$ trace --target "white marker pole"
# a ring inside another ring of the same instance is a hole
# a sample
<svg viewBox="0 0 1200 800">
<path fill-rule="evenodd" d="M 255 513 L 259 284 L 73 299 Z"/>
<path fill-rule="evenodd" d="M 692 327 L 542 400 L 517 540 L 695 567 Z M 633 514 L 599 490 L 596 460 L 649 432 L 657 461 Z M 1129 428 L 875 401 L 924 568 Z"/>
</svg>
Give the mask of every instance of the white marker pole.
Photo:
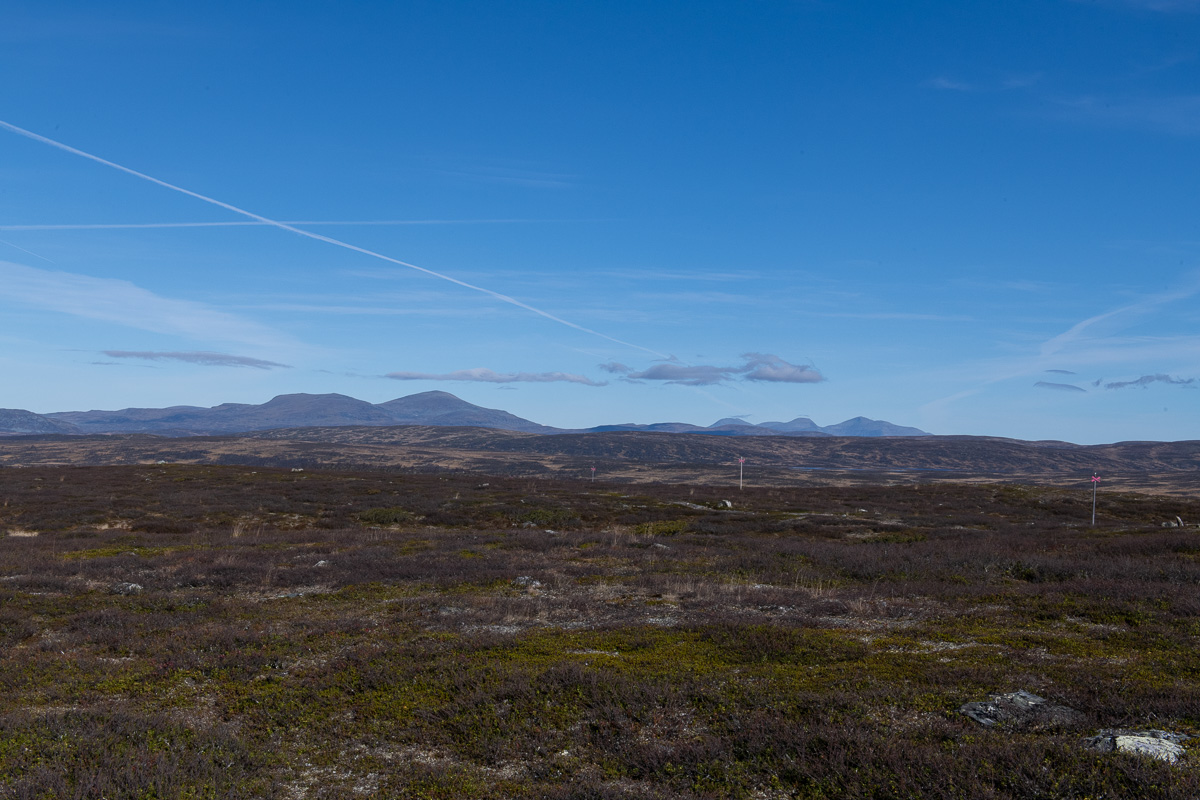
<svg viewBox="0 0 1200 800">
<path fill-rule="evenodd" d="M 1100 478 L 1094 473 L 1091 479 L 1093 487 L 1092 523 L 1092 527 L 1095 528 L 1096 512 L 1096 505 L 1097 489 Z"/>
<path fill-rule="evenodd" d="M 739 491 L 741 491 L 743 487 L 743 470 L 744 464 L 746 460 L 744 457 L 738 457 L 739 469 Z"/>
<path fill-rule="evenodd" d="M 595 477 L 596 467 L 592 465 L 591 470 L 591 481 L 594 482 Z"/>
</svg>

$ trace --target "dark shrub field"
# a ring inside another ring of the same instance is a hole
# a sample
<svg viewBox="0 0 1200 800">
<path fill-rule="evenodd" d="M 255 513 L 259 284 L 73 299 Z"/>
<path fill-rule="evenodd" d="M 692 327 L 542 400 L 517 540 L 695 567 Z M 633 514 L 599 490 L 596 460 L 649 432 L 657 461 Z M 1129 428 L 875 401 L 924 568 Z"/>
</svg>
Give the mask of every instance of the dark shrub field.
<svg viewBox="0 0 1200 800">
<path fill-rule="evenodd" d="M 1200 500 L 1101 493 L 1093 529 L 1090 494 L 1007 484 L 744 490 L 481 477 L 161 465 L 0 469 L 0 798 L 1108 798 L 1200 796 L 1200 744 L 1177 762 L 1086 749 L 1082 740 L 1102 729 L 1151 729 L 1200 735 Z M 966 702 L 1023 689 L 1076 711 L 1051 724 L 982 726 L 957 711 Z"/>
</svg>

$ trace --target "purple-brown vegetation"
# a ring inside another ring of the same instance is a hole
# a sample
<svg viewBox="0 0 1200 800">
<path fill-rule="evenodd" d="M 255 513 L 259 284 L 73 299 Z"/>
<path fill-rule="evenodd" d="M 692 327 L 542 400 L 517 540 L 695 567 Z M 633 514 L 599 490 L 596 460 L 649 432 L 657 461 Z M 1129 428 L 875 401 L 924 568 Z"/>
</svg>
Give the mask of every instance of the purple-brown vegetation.
<svg viewBox="0 0 1200 800">
<path fill-rule="evenodd" d="M 1196 797 L 1200 778 L 1194 756 L 1177 764 L 1085 750 L 1079 742 L 1099 728 L 1150 727 L 1200 734 L 1200 528 L 1200 501 L 1178 497 L 1102 494 L 1098 527 L 1090 528 L 1090 494 L 1021 486 L 965 485 L 747 490 L 734 496 L 699 487 L 576 483 L 467 476 L 165 466 L 0 470 L 0 667 L 0 798 L 377 797 L 861 797 Z M 966 701 L 1023 688 L 1078 710 L 1080 716 L 1042 728 L 984 729 L 955 711 Z"/>
</svg>

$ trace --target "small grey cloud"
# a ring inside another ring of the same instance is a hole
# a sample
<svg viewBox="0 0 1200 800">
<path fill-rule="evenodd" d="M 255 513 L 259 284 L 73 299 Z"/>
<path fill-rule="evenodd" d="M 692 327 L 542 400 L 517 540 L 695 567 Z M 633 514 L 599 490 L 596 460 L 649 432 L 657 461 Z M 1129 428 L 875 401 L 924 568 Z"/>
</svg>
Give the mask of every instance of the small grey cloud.
<svg viewBox="0 0 1200 800">
<path fill-rule="evenodd" d="M 627 374 L 633 371 L 631 368 L 619 362 L 610 362 L 599 365 L 599 368 L 612 374 Z"/>
<path fill-rule="evenodd" d="M 1193 384 L 1197 380 L 1194 378 L 1177 378 L 1164 374 L 1157 374 L 1153 375 L 1144 375 L 1137 379 L 1129 381 L 1122 381 L 1112 382 L 1104 384 L 1104 389 L 1119 389 L 1131 386 L 1138 386 L 1145 387 L 1154 383 L 1161 383 L 1184 386 Z"/>
<path fill-rule="evenodd" d="M 1042 381 L 1038 381 L 1033 385 L 1037 388 L 1049 389 L 1058 391 L 1079 392 L 1086 392 L 1086 389 L 1071 384 L 1055 383 Z"/>
<path fill-rule="evenodd" d="M 959 91 L 970 91 L 974 88 L 969 84 L 965 82 L 940 76 L 929 80 L 925 85 L 931 88 L 942 90 Z"/>
<path fill-rule="evenodd" d="M 1048 369 L 1044 372 L 1051 373 L 1061 374 L 1068 375 L 1073 375 L 1078 373 L 1069 370 L 1061 369 Z"/>
<path fill-rule="evenodd" d="M 260 369 L 291 368 L 290 365 L 250 357 L 221 353 L 201 351 L 172 352 L 150 351 L 130 351 L 109 350 L 100 352 L 111 358 L 159 361 L 166 360 L 177 361 L 205 366 L 246 367 Z"/>
<path fill-rule="evenodd" d="M 144 364 L 126 365 L 116 361 L 92 361 L 87 363 L 92 365 L 109 366 L 134 366 L 139 368 L 152 369 L 157 369 L 159 368 L 149 364 Z"/>
<path fill-rule="evenodd" d="M 694 386 L 714 385 L 733 380 L 741 380 L 784 383 L 814 383 L 824 381 L 824 377 L 814 366 L 792 364 L 773 354 L 747 353 L 741 356 L 746 362 L 739 366 L 686 365 L 674 360 L 654 365 L 645 370 L 627 373 L 626 380 L 646 380 Z"/>
<path fill-rule="evenodd" d="M 631 372 L 626 376 L 632 380 L 648 380 L 694 386 L 714 385 L 730 379 L 738 370 L 734 368 L 703 365 L 690 366 L 674 363 L 660 363 L 640 372 Z"/>
<path fill-rule="evenodd" d="M 825 381 L 824 377 L 814 366 L 791 364 L 772 354 L 747 353 L 742 356 L 748 361 L 740 371 L 744 373 L 745 380 L 772 382 L 797 383 L 813 383 Z"/>
<path fill-rule="evenodd" d="M 575 383 L 590 386 L 605 386 L 607 382 L 596 382 L 584 376 L 560 372 L 530 373 L 498 373 L 488 368 L 474 368 L 439 374 L 414 372 L 395 372 L 386 374 L 385 377 L 398 380 L 463 381 L 472 382 L 495 383 L 501 384 L 521 382 L 536 383 L 561 382 Z"/>
<path fill-rule="evenodd" d="M 1032 86 L 1040 82 L 1043 77 L 1041 73 L 1027 73 L 1018 75 L 1011 75 L 1007 77 L 1002 81 L 1001 86 L 1006 89 L 1020 89 Z"/>
</svg>

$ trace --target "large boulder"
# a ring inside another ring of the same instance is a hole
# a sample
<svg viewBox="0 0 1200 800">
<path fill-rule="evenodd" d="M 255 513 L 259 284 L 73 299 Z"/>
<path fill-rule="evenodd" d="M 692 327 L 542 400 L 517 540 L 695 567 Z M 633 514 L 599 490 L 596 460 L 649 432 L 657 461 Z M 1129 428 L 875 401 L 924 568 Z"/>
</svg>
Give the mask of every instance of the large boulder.
<svg viewBox="0 0 1200 800">
<path fill-rule="evenodd" d="M 1102 730 L 1097 735 L 1084 740 L 1084 746 L 1101 752 L 1119 752 L 1150 757 L 1170 763 L 1174 763 L 1187 752 L 1181 743 L 1191 738 L 1187 735 L 1158 730 Z"/>
<path fill-rule="evenodd" d="M 1064 728 L 1082 723 L 1085 718 L 1081 712 L 1064 705 L 1052 703 L 1044 698 L 1023 690 L 1010 693 L 993 695 L 986 700 L 966 703 L 957 710 L 983 726 L 1000 726 L 1022 730 L 1038 730 Z"/>
</svg>

